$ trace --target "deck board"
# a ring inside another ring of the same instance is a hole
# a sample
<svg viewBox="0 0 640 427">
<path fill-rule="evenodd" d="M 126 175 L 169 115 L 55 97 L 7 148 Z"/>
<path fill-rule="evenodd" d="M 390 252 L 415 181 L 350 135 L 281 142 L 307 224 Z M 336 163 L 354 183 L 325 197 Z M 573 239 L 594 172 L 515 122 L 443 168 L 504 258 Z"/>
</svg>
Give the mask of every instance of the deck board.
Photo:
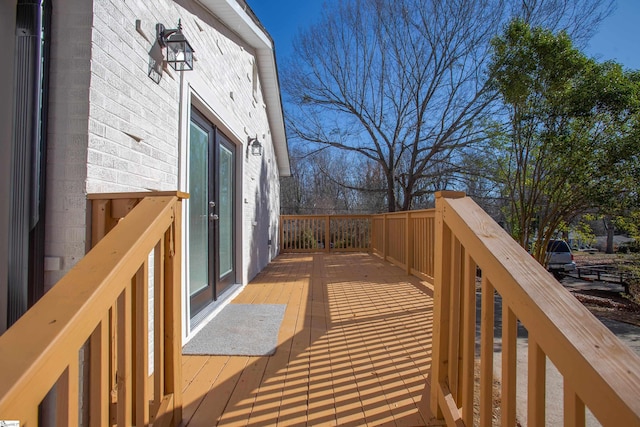
<svg viewBox="0 0 640 427">
<path fill-rule="evenodd" d="M 426 393 L 430 365 L 433 295 L 429 285 L 370 254 L 282 254 L 256 277 L 235 299 L 231 304 L 287 304 L 278 339 L 278 347 L 274 355 L 267 357 L 183 356 L 184 406 L 183 425 L 196 427 L 218 425 L 384 425 L 413 426 L 428 425 L 430 418 Z"/>
</svg>

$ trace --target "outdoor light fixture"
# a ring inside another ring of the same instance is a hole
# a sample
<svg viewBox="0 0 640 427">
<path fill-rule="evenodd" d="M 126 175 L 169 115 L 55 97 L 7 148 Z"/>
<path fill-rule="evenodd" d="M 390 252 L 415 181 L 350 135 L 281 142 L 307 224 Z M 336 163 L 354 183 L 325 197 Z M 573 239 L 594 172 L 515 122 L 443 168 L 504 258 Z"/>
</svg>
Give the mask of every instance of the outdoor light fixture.
<svg viewBox="0 0 640 427">
<path fill-rule="evenodd" d="M 255 156 L 261 156 L 263 147 L 261 143 L 259 141 L 257 137 L 254 138 L 250 137 L 248 138 L 247 155 L 248 155 L 250 149 L 252 155 Z"/>
<path fill-rule="evenodd" d="M 167 50 L 167 56 L 166 61 L 175 71 L 182 71 L 193 70 L 193 56 L 194 50 L 183 34 L 181 24 L 179 19 L 177 28 L 173 29 L 165 29 L 164 25 L 160 24 L 156 25 L 158 44 Z"/>
</svg>

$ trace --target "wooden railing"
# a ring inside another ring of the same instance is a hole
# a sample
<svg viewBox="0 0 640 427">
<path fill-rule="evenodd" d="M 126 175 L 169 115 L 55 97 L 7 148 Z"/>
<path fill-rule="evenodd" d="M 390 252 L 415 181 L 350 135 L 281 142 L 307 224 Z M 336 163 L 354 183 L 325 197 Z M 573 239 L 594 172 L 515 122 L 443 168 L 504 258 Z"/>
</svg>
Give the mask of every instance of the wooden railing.
<svg viewBox="0 0 640 427">
<path fill-rule="evenodd" d="M 501 348 L 501 390 L 500 409 L 502 426 L 516 426 L 516 401 L 517 337 L 518 321 L 527 331 L 527 426 L 545 426 L 546 361 L 548 357 L 563 377 L 564 426 L 585 426 L 585 405 L 604 426 L 640 426 L 640 358 L 619 340 L 481 209 L 469 198 L 460 193 L 440 192 L 436 198 L 436 213 L 434 322 L 431 386 L 431 407 L 440 419 L 444 417 L 448 425 L 473 425 L 474 399 L 474 371 L 476 340 L 476 291 L 479 281 L 481 293 L 480 327 L 479 410 L 481 426 L 492 426 L 494 351 Z M 501 343 L 496 345 L 495 336 L 496 303 L 501 304 Z"/>
<path fill-rule="evenodd" d="M 433 283 L 434 265 L 434 223 L 435 209 L 427 210 L 371 215 L 282 215 L 280 221 L 280 248 L 282 252 L 353 251 L 372 251 L 387 260 L 405 269 L 409 273 Z"/>
<path fill-rule="evenodd" d="M 372 216 L 372 251 L 387 260 L 406 270 L 408 274 L 413 274 L 431 283 L 434 279 L 434 265 L 435 213 L 435 209 L 422 210 L 381 214 Z"/>
<path fill-rule="evenodd" d="M 280 219 L 280 252 L 353 251 L 369 251 L 371 244 L 371 217 L 367 215 L 283 215 Z"/>
<path fill-rule="evenodd" d="M 181 272 L 181 198 L 187 195 L 176 193 L 142 194 L 92 196 L 93 240 L 102 240 L 20 319 L 0 337 L 0 420 L 20 420 L 22 427 L 39 425 L 39 407 L 48 393 L 54 388 L 56 395 L 55 404 L 56 426 L 79 426 L 80 405 L 89 405 L 89 422 L 91 426 L 120 425 L 180 425 L 182 411 L 180 282 Z M 153 301 L 153 375 L 149 377 L 149 257 L 152 253 Z M 82 369 L 79 359 L 80 351 L 88 355 L 88 369 Z"/>
</svg>

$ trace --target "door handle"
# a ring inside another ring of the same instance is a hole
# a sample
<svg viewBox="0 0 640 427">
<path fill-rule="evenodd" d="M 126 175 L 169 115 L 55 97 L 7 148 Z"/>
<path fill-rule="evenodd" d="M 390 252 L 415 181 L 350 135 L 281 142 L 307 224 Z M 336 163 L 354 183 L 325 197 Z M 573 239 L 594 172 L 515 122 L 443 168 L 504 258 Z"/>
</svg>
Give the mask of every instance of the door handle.
<svg viewBox="0 0 640 427">
<path fill-rule="evenodd" d="M 212 213 L 209 216 L 210 220 L 218 220 L 219 218 L 220 217 L 216 214 Z"/>
</svg>

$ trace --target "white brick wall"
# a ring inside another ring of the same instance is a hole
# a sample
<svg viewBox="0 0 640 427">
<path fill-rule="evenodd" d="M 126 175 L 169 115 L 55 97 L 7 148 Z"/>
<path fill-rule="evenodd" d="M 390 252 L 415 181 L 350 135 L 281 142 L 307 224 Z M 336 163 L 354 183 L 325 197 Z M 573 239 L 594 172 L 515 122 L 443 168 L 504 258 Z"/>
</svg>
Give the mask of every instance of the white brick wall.
<svg viewBox="0 0 640 427">
<path fill-rule="evenodd" d="M 186 153 L 185 129 L 190 106 L 184 93 L 198 94 L 211 109 L 206 112 L 215 118 L 215 124 L 222 124 L 226 135 L 236 144 L 243 173 L 242 194 L 238 194 L 241 216 L 243 259 L 238 262 L 239 276 L 246 282 L 270 261 L 276 252 L 279 205 L 279 182 L 267 115 L 259 83 L 254 82 L 255 51 L 196 2 L 108 0 L 60 0 L 55 3 L 52 96 L 51 142 L 49 173 L 47 255 L 64 259 L 61 272 L 48 272 L 47 281 L 52 284 L 85 253 L 86 193 L 186 189 L 186 183 L 179 180 L 179 168 L 186 164 L 180 153 Z M 196 51 L 195 70 L 180 75 L 172 70 L 157 84 L 147 76 L 150 50 L 155 40 L 155 25 L 160 22 L 168 28 L 175 27 L 180 18 L 184 32 Z M 257 136 L 264 145 L 263 157 L 245 156 L 247 136 Z M 136 31 L 137 18 L 148 39 Z"/>
<path fill-rule="evenodd" d="M 100 0 L 94 2 L 94 14 L 91 88 L 91 98 L 86 190 L 90 193 L 97 192 L 169 190 L 178 188 L 177 172 L 178 158 L 178 84 L 175 80 L 164 78 L 159 85 L 147 77 L 148 55 L 151 44 L 136 32 L 135 21 L 140 18 L 151 42 L 155 37 L 155 12 L 146 8 L 163 2 L 125 2 L 121 0 Z M 167 9 L 172 2 L 165 2 L 163 9 Z M 168 16 L 177 16 L 174 9 Z"/>
<path fill-rule="evenodd" d="M 49 137 L 47 175 L 46 255 L 61 258 L 62 271 L 45 272 L 46 287 L 51 286 L 73 265 L 85 254 L 86 219 L 86 200 L 85 191 L 88 133 L 90 67 L 92 4 L 83 0 L 68 0 L 56 2 L 52 19 L 52 47 L 51 56 Z"/>
</svg>

